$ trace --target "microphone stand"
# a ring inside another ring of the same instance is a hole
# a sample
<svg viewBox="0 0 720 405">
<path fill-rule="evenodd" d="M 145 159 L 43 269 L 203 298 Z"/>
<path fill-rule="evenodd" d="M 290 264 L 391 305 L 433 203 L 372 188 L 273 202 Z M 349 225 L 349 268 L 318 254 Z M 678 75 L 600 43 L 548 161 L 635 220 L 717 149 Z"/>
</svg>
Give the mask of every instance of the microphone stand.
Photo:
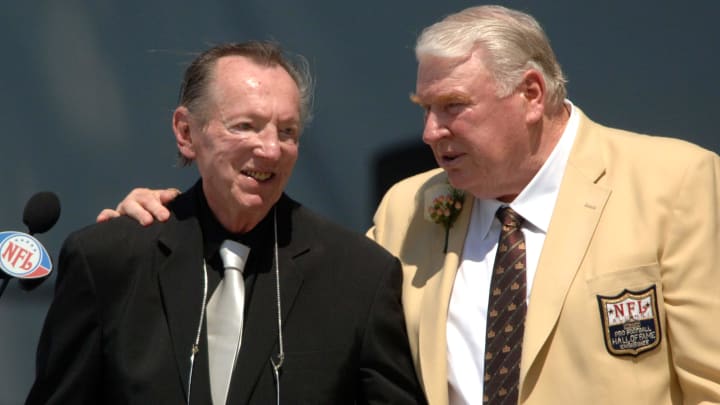
<svg viewBox="0 0 720 405">
<path fill-rule="evenodd" d="M 2 285 L 0 285 L 0 296 L 1 298 L 10 280 L 9 278 L 3 278 L 2 281 Z"/>
</svg>

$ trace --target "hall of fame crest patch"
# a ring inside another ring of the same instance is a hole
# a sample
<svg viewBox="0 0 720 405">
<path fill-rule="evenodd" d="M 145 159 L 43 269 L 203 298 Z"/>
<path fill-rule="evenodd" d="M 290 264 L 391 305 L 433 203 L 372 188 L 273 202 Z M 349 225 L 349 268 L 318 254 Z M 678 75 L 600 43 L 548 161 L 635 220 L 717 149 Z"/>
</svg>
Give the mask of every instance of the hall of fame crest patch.
<svg viewBox="0 0 720 405">
<path fill-rule="evenodd" d="M 641 291 L 630 291 L 626 289 L 616 296 L 597 296 L 602 321 L 605 344 L 609 353 L 613 355 L 629 355 L 636 356 L 659 345 L 661 338 L 661 334 L 655 285 Z"/>
</svg>

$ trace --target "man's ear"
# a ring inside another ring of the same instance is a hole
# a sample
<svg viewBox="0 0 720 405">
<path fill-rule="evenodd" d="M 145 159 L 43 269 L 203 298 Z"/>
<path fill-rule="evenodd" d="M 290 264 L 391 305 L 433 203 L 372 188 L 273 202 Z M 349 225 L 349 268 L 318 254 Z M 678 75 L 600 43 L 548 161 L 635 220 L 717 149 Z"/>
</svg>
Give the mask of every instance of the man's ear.
<svg viewBox="0 0 720 405">
<path fill-rule="evenodd" d="M 185 158 L 192 161 L 195 157 L 195 154 L 191 126 L 192 118 L 189 110 L 183 106 L 178 106 L 173 113 L 172 125 L 179 153 Z"/>
<path fill-rule="evenodd" d="M 546 86 L 543 75 L 538 71 L 534 69 L 528 69 L 525 73 L 519 87 L 519 91 L 525 102 L 526 108 L 526 122 L 529 124 L 537 122 L 543 118 L 545 106 Z"/>
</svg>

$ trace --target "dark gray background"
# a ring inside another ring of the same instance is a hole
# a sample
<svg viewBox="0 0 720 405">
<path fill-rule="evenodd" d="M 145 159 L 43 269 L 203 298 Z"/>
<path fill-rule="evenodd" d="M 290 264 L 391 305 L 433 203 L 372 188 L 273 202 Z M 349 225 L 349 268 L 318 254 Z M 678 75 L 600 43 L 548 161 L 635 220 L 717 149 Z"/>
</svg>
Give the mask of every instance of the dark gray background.
<svg viewBox="0 0 720 405">
<path fill-rule="evenodd" d="M 295 0 L 113 1 L 5 1 L 0 17 L 0 128 L 2 139 L 0 170 L 4 185 L 0 208 L 0 230 L 25 230 L 21 220 L 24 203 L 39 190 L 55 190 L 62 202 L 62 217 L 54 229 L 39 237 L 55 258 L 66 234 L 93 221 L 100 208 L 113 206 L 134 186 L 190 187 L 196 176 L 195 169 L 174 168 L 175 148 L 169 125 L 183 69 L 194 53 L 218 42 L 271 38 L 308 57 L 317 76 L 316 118 L 302 138 L 300 159 L 288 189 L 292 196 L 354 230 L 365 231 L 377 200 L 373 162 L 389 149 L 416 145 L 420 137 L 422 111 L 407 101 L 415 81 L 414 41 L 420 29 L 445 15 L 477 3 L 468 1 L 366 0 L 359 2 Z M 720 28 L 716 22 L 720 4 L 715 1 L 626 0 L 598 1 L 559 0 L 547 1 L 517 0 L 500 3 L 530 12 L 544 25 L 568 77 L 570 98 L 596 121 L 612 126 L 688 139 L 716 151 L 720 149 L 716 130 Z M 0 299 L 0 405 L 21 403 L 33 379 L 35 346 L 54 285 L 53 278 L 33 292 L 22 292 L 14 281 Z M 381 182 L 393 177 L 394 173 L 382 173 Z"/>
</svg>

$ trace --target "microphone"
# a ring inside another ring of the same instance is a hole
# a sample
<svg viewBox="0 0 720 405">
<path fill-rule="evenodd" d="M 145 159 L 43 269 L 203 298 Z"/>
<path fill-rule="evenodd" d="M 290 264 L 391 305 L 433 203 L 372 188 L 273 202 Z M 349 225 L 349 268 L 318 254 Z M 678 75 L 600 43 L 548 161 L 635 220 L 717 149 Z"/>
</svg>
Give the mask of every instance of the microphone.
<svg viewBox="0 0 720 405">
<path fill-rule="evenodd" d="M 31 235 L 45 232 L 54 226 L 60 215 L 60 204 L 58 196 L 51 192 L 45 191 L 34 194 L 27 202 L 23 214 L 23 222 L 28 228 L 29 234 L 17 231 L 6 231 L 0 232 L 0 270 L 0 278 L 5 279 L 0 290 L 0 296 L 10 279 L 17 278 L 22 289 L 27 290 L 34 289 L 52 273 L 52 264 L 49 254 L 43 245 Z"/>
<path fill-rule="evenodd" d="M 47 191 L 37 193 L 30 198 L 26 204 L 23 214 L 23 222 L 28 228 L 30 234 L 44 233 L 53 227 L 59 218 L 61 209 L 59 199 L 55 193 Z"/>
</svg>

